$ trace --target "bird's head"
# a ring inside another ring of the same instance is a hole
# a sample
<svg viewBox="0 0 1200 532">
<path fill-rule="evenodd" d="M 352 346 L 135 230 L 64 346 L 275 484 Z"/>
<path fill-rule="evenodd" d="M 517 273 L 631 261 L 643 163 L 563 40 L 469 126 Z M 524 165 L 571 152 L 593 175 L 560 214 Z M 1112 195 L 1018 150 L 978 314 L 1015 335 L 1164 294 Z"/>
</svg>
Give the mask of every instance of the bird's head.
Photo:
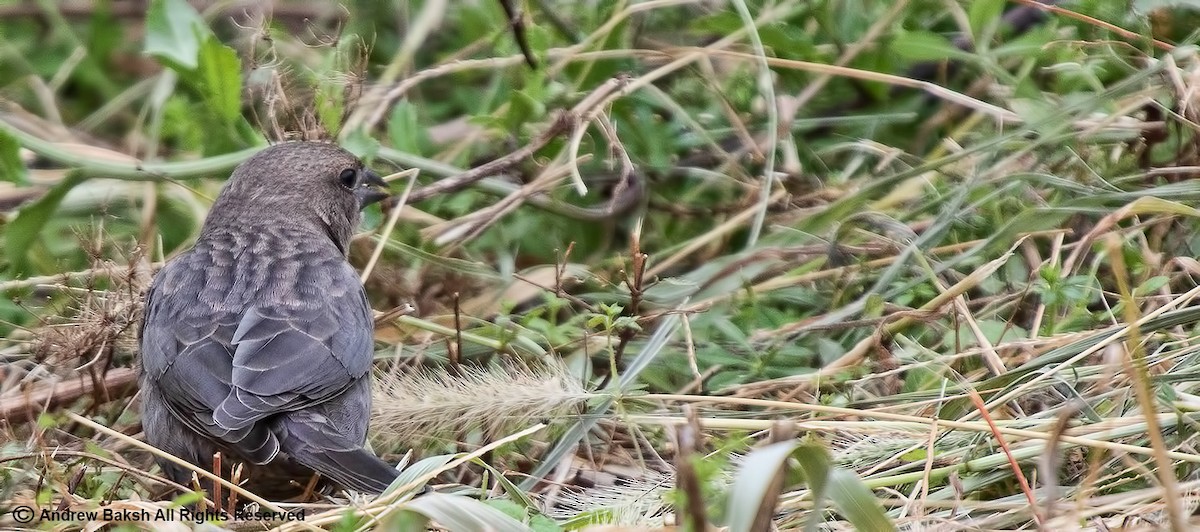
<svg viewBox="0 0 1200 532">
<path fill-rule="evenodd" d="M 272 146 L 257 153 L 239 165 L 222 191 L 209 217 L 234 218 L 221 223 L 261 223 L 269 220 L 319 224 L 343 251 L 360 221 L 362 209 L 387 197 L 386 184 L 378 175 L 366 168 L 356 156 L 334 144 L 319 142 L 288 142 Z"/>
</svg>

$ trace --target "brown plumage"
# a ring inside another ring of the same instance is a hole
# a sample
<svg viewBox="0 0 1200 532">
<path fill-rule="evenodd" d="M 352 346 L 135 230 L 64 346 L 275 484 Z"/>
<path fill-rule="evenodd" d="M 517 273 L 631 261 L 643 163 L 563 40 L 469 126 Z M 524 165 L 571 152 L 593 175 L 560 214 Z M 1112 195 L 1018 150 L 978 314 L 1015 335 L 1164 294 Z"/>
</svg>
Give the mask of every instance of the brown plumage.
<svg viewBox="0 0 1200 532">
<path fill-rule="evenodd" d="M 363 449 L 370 410 L 370 371 L 373 353 L 373 319 L 360 282 L 346 258 L 349 241 L 359 223 L 362 208 L 386 196 L 376 188 L 385 184 L 353 155 L 331 144 L 298 141 L 269 147 L 244 162 L 234 172 L 209 213 L 194 249 L 173 258 L 156 276 L 146 297 L 145 320 L 140 334 L 143 427 L 149 443 L 208 470 L 215 451 L 223 451 L 225 462 L 240 461 L 259 466 L 251 469 L 251 482 L 265 495 L 287 493 L 280 484 L 289 477 L 303 484 L 313 470 L 345 487 L 362 492 L 379 493 L 397 476 L 396 470 Z M 191 471 L 160 460 L 165 475 L 180 484 L 190 485 Z"/>
</svg>

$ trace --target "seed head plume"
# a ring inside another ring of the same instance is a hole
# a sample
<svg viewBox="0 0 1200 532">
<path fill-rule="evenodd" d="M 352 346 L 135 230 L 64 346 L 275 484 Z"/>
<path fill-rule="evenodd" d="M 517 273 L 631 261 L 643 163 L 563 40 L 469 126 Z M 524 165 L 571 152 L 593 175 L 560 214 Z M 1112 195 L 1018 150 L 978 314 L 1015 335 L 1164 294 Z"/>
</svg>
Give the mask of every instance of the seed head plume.
<svg viewBox="0 0 1200 532">
<path fill-rule="evenodd" d="M 634 527 L 661 527 L 664 523 L 664 517 L 671 512 L 671 506 L 666 497 L 674 487 L 675 483 L 673 474 L 649 470 L 639 477 L 626 479 L 619 484 L 598 486 L 581 490 L 564 492 L 559 502 L 547 511 L 548 515 L 561 520 L 585 518 L 591 524 Z"/>
<path fill-rule="evenodd" d="M 373 427 L 378 440 L 386 441 L 450 437 L 470 430 L 483 430 L 485 434 L 498 434 L 539 420 L 559 418 L 579 412 L 580 406 L 595 395 L 584 390 L 578 378 L 572 377 L 562 365 L 550 365 L 538 369 L 510 366 L 479 368 L 462 367 L 458 375 L 454 375 L 442 369 L 425 370 L 409 373 L 394 372 L 381 377 L 375 389 Z"/>
</svg>

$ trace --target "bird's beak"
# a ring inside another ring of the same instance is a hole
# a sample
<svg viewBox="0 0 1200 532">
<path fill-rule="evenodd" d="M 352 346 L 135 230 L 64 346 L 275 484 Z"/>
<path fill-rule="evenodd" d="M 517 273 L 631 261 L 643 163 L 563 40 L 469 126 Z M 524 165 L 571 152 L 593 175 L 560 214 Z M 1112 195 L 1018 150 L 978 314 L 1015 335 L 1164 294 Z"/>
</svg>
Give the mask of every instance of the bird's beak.
<svg viewBox="0 0 1200 532">
<path fill-rule="evenodd" d="M 354 194 L 358 200 L 361 209 L 389 197 L 389 193 L 386 192 L 387 184 L 380 176 L 368 169 L 364 169 L 362 173 L 361 181 L 355 189 Z"/>
</svg>

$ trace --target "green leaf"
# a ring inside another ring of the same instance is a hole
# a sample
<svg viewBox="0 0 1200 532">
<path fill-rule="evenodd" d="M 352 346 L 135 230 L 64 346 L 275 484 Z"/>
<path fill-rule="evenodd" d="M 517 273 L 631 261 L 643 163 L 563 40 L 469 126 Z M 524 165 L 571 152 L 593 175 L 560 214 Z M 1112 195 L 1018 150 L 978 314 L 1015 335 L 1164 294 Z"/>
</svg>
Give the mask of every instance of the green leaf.
<svg viewBox="0 0 1200 532">
<path fill-rule="evenodd" d="M 89 453 L 103 458 L 111 458 L 112 453 L 100 446 L 97 440 L 85 439 L 84 442 L 85 451 Z"/>
<path fill-rule="evenodd" d="M 483 460 L 478 458 L 472 461 L 479 466 L 489 471 L 494 477 L 496 482 L 504 492 L 507 495 L 512 498 L 514 503 L 518 503 L 525 508 L 534 509 L 539 509 L 538 505 L 531 497 L 528 493 L 522 490 L 506 477 L 502 472 Z M 534 529 L 538 528 L 535 522 Z"/>
<path fill-rule="evenodd" d="M 52 188 L 43 196 L 20 210 L 15 218 L 6 228 L 5 235 L 6 252 L 10 262 L 10 275 L 16 276 L 24 273 L 25 263 L 30 246 L 34 243 L 44 227 L 50 219 L 67 193 L 76 186 L 86 180 L 85 174 L 78 171 L 71 171 L 64 180 Z"/>
<path fill-rule="evenodd" d="M 361 128 L 358 128 L 347 134 L 343 140 L 342 147 L 356 156 L 365 161 L 369 161 L 374 158 L 380 147 L 380 143 Z"/>
<path fill-rule="evenodd" d="M 902 57 L 916 61 L 934 61 L 955 58 L 968 58 L 973 56 L 955 47 L 951 41 L 940 35 L 928 32 L 905 32 L 898 35 L 891 47 L 893 51 Z"/>
<path fill-rule="evenodd" d="M 1056 35 L 1053 28 L 1042 27 L 1034 30 L 1013 39 L 1008 40 L 1002 44 L 990 50 L 991 55 L 997 59 L 1015 55 L 1024 59 L 1035 59 L 1047 53 L 1047 45 L 1055 39 Z M 1028 76 L 1021 82 L 1029 82 Z"/>
<path fill-rule="evenodd" d="M 1050 115 L 1056 111 L 1056 107 L 1049 102 L 1041 100 L 1020 98 L 1013 98 L 1009 103 L 1012 110 L 1036 131 L 1044 136 L 1052 136 L 1058 134 L 1069 126 L 1059 123 L 1048 123 L 1042 118 Z"/>
<path fill-rule="evenodd" d="M 21 159 L 19 154 L 20 146 L 19 141 L 4 131 L 0 130 L 0 180 L 6 181 L 22 185 L 28 185 L 28 171 Z"/>
<path fill-rule="evenodd" d="M 415 105 L 407 100 L 400 100 L 393 107 L 392 112 L 387 124 L 388 134 L 393 148 L 411 154 L 422 154 L 423 150 L 425 129 L 420 126 L 418 113 Z"/>
<path fill-rule="evenodd" d="M 896 527 L 873 494 L 855 473 L 836 467 L 828 476 L 828 496 L 839 513 L 854 525 L 855 530 L 867 532 L 882 532 L 895 531 Z"/>
<path fill-rule="evenodd" d="M 359 524 L 364 520 L 351 508 L 347 508 L 339 521 L 332 526 L 332 532 L 355 532 L 360 530 Z M 404 529 L 402 528 L 397 530 L 403 530 L 406 532 L 412 529 Z"/>
<path fill-rule="evenodd" d="M 544 104 L 524 90 L 518 90 L 511 93 L 508 110 L 504 117 L 505 126 L 514 133 L 519 133 L 521 126 L 528 122 L 534 121 L 544 116 L 546 109 Z"/>
<path fill-rule="evenodd" d="M 1135 12 L 1148 13 L 1157 9 L 1183 7 L 1189 7 L 1195 9 L 1200 9 L 1200 0 L 1134 0 L 1131 7 Z"/>
<path fill-rule="evenodd" d="M 867 295 L 864 311 L 864 315 L 870 317 L 881 317 L 886 309 L 885 304 L 887 303 L 880 294 L 873 292 Z"/>
<path fill-rule="evenodd" d="M 563 530 L 553 519 L 541 514 L 536 514 L 530 518 L 529 526 L 533 529 L 534 532 L 555 532 Z"/>
<path fill-rule="evenodd" d="M 812 494 L 813 508 L 805 527 L 806 531 L 816 530 L 822 519 L 822 510 L 828 490 L 828 480 L 829 474 L 833 467 L 832 460 L 827 450 L 819 445 L 811 444 L 806 444 L 799 447 L 794 454 L 803 473 L 804 479 Z"/>
<path fill-rule="evenodd" d="M 1185 204 L 1152 196 L 1144 196 L 1137 199 L 1123 208 L 1122 211 L 1126 211 L 1130 214 L 1138 215 L 1159 214 L 1179 215 L 1196 217 L 1200 217 L 1200 211 Z"/>
<path fill-rule="evenodd" d="M 976 42 L 978 48 L 981 41 L 987 40 L 994 31 L 1002 13 L 1006 0 L 973 0 L 968 11 L 968 18 L 971 30 Z"/>
<path fill-rule="evenodd" d="M 899 459 L 904 462 L 913 462 L 926 460 L 928 456 L 927 448 L 917 448 L 901 455 Z"/>
<path fill-rule="evenodd" d="M 36 422 L 37 426 L 42 429 L 48 429 L 56 427 L 58 424 L 58 420 L 54 414 L 43 412 L 38 415 Z"/>
<path fill-rule="evenodd" d="M 446 454 L 433 456 L 423 459 L 404 469 L 400 473 L 385 493 L 389 493 L 398 487 L 406 485 L 415 481 L 419 478 L 432 472 L 439 471 L 444 468 L 449 463 L 462 455 L 459 454 Z M 417 486 L 417 490 L 424 485 Z"/>
<path fill-rule="evenodd" d="M 490 499 L 483 502 L 486 504 L 501 511 L 516 520 L 527 521 L 534 532 L 556 532 L 562 529 L 553 520 L 536 512 L 530 517 L 531 508 L 507 499 Z"/>
<path fill-rule="evenodd" d="M 1152 294 L 1164 286 L 1169 282 L 1169 277 L 1165 276 L 1156 276 L 1148 279 L 1136 288 L 1133 292 L 1135 296 L 1144 296 Z"/>
<path fill-rule="evenodd" d="M 531 51 L 536 59 L 544 63 L 546 60 L 546 55 L 554 40 L 550 30 L 548 28 L 534 24 L 526 27 L 526 32 L 527 42 Z M 538 69 L 539 73 L 545 69 Z"/>
<path fill-rule="evenodd" d="M 172 504 L 178 507 L 182 507 L 196 504 L 204 499 L 203 492 L 187 492 L 189 493 L 184 493 L 172 499 Z"/>
<path fill-rule="evenodd" d="M 431 493 L 414 499 L 402 507 L 406 510 L 417 512 L 427 517 L 445 529 L 460 532 L 532 532 L 531 528 L 507 515 L 502 511 L 475 499 L 462 496 L 437 493 Z"/>
<path fill-rule="evenodd" d="M 152 0 L 146 19 L 146 35 L 144 49 L 146 53 L 164 61 L 167 65 L 176 70 L 194 70 L 199 64 L 199 56 L 202 42 L 211 37 L 211 32 L 197 11 L 184 0 Z"/>
<path fill-rule="evenodd" d="M 984 338 L 993 345 L 1000 343 L 1006 338 L 1019 337 L 1024 333 L 1020 327 L 1012 326 L 1009 322 L 990 319 L 980 319 L 975 322 L 979 331 L 983 333 Z M 964 323 L 954 331 L 949 334 L 957 335 L 949 338 L 957 338 L 963 348 L 971 347 L 979 345 L 979 340 L 970 326 Z M 1091 286 L 1086 284 L 1083 291 L 1086 296 L 1086 289 Z"/>
<path fill-rule="evenodd" d="M 216 38 L 209 38 L 201 45 L 199 57 L 198 81 L 208 107 L 228 123 L 234 123 L 241 115 L 241 92 L 242 88 L 241 63 L 235 51 L 231 48 L 222 44 Z"/>
<path fill-rule="evenodd" d="M 396 513 L 390 517 L 385 521 L 386 525 L 380 529 L 394 532 L 425 532 L 430 530 L 429 523 L 429 518 L 417 512 L 404 510 Z"/>
<path fill-rule="evenodd" d="M 729 532 L 750 532 L 760 508 L 769 503 L 773 509 L 777 501 L 764 501 L 769 487 L 776 475 L 787 469 L 787 460 L 799 444 L 799 440 L 791 440 L 773 444 L 754 450 L 746 456 L 736 475 L 728 502 L 727 523 Z"/>
</svg>

